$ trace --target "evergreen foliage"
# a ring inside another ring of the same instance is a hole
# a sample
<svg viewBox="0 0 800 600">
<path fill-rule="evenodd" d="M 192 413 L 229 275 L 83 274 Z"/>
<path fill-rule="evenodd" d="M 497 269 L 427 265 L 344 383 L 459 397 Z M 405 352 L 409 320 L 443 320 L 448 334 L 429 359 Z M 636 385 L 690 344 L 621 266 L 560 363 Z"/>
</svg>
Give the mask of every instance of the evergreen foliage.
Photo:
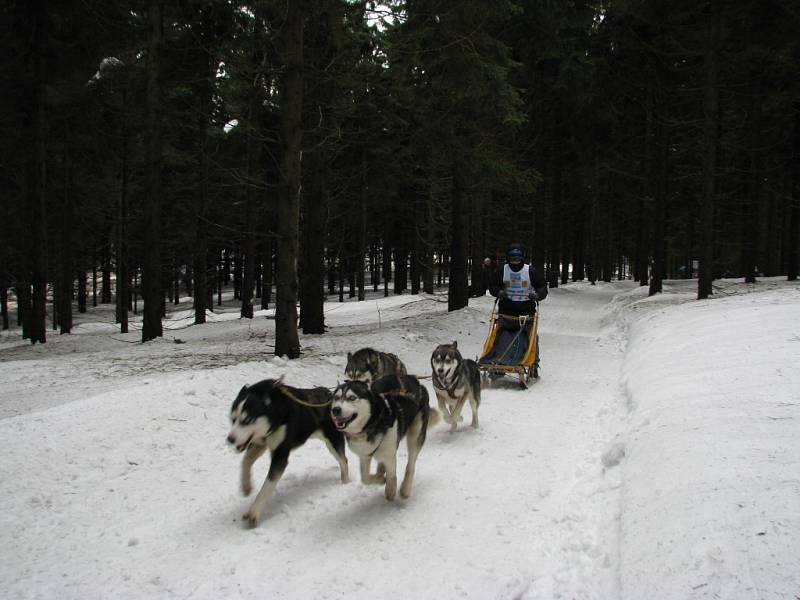
<svg viewBox="0 0 800 600">
<path fill-rule="evenodd" d="M 222 287 L 232 284 L 244 319 L 278 302 L 278 354 L 299 355 L 296 303 L 304 333 L 325 333 L 323 304 L 329 296 L 365 298 L 368 287 L 387 293 L 430 293 L 447 284 L 449 309 L 465 307 L 485 256 L 501 262 L 508 241 L 523 240 L 532 261 L 553 287 L 571 280 L 633 278 L 657 294 L 664 278 L 699 276 L 698 297 L 711 295 L 715 277 L 798 276 L 800 98 L 800 14 L 791 2 L 707 2 L 500 0 L 368 0 L 100 1 L 70 3 L 12 0 L 0 6 L 0 82 L 5 92 L 0 109 L 0 209 L 0 301 L 4 329 L 16 318 L 26 339 L 44 343 L 47 316 L 62 333 L 70 332 L 73 309 L 114 301 L 121 331 L 144 298 L 144 341 L 159 336 L 166 302 L 192 296 L 198 325 L 221 300 Z"/>
</svg>

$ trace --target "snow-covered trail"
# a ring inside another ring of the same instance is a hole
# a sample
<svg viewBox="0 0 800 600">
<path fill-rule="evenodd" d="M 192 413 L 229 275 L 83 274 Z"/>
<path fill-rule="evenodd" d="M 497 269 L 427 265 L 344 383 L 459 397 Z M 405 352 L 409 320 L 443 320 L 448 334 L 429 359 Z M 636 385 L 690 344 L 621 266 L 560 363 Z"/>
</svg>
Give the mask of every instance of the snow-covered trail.
<svg viewBox="0 0 800 600">
<path fill-rule="evenodd" d="M 547 483 L 547 495 L 537 507 L 543 520 L 527 552 L 534 578 L 524 598 L 614 598 L 619 593 L 618 572 L 619 474 L 617 469 L 603 467 L 604 456 L 609 453 L 610 466 L 614 466 L 613 453 L 615 438 L 627 413 L 619 382 L 623 345 L 615 328 L 606 324 L 608 303 L 619 288 L 614 285 L 573 285 L 552 290 L 542 307 L 540 326 L 542 341 L 542 381 L 535 386 L 519 420 L 527 420 L 532 426 L 531 435 L 538 449 L 531 472 Z"/>
<path fill-rule="evenodd" d="M 257 530 L 243 529 L 240 517 L 249 504 L 237 491 L 239 459 L 224 443 L 229 404 L 241 384 L 285 373 L 288 383 L 333 385 L 342 373 L 346 352 L 367 344 L 398 353 L 415 373 L 428 373 L 428 358 L 435 344 L 456 338 L 465 356 L 476 356 L 482 344 L 492 299 L 477 299 L 466 310 L 445 314 L 443 308 L 372 328 L 361 318 L 357 325 L 342 325 L 324 336 L 303 338 L 310 356 L 298 361 L 259 361 L 206 370 L 146 374 L 140 380 L 122 379 L 119 388 L 46 409 L 0 420 L 0 435 L 7 445 L 0 472 L 5 491 L 0 498 L 0 543 L 17 551 L 0 565 L 0 583 L 10 597 L 109 598 L 175 597 L 214 598 L 451 598 L 460 596 L 474 598 L 609 598 L 618 595 L 618 474 L 601 463 L 626 412 L 618 386 L 622 355 L 615 330 L 605 325 L 605 309 L 618 287 L 574 285 L 553 290 L 543 305 L 540 326 L 543 357 L 541 381 L 525 392 L 510 385 L 484 391 L 480 431 L 469 430 L 469 408 L 460 430 L 452 435 L 442 427 L 431 431 L 419 461 L 412 498 L 387 504 L 379 487 L 364 487 L 357 480 L 357 463 L 351 455 L 352 484 L 338 484 L 338 467 L 322 445 L 314 440 L 296 452 Z M 266 473 L 266 459 L 253 469 L 257 486 Z"/>
</svg>

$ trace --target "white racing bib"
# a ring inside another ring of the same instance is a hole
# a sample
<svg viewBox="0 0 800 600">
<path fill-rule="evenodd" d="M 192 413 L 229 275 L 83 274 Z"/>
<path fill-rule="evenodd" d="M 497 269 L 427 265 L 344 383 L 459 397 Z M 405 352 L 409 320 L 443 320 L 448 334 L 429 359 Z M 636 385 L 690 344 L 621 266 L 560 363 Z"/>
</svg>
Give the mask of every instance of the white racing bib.
<svg viewBox="0 0 800 600">
<path fill-rule="evenodd" d="M 530 273 L 530 266 L 526 263 L 517 273 L 511 270 L 510 265 L 506 264 L 504 267 L 503 278 L 504 285 L 507 295 L 510 300 L 520 302 L 529 300 L 528 294 L 531 288 Z"/>
</svg>

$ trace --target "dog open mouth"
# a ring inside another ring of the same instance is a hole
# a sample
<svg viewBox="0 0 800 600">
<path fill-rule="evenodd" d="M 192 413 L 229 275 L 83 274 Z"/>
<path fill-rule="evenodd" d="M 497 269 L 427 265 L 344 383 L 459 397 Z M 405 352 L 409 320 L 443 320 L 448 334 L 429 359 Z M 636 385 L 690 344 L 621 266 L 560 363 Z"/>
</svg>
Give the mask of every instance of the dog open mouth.
<svg viewBox="0 0 800 600">
<path fill-rule="evenodd" d="M 253 439 L 253 434 L 251 434 L 251 436 L 243 443 L 244 444 L 236 445 L 236 451 L 240 453 L 242 452 L 249 446 Z"/>
<path fill-rule="evenodd" d="M 332 417 L 333 422 L 335 426 L 338 430 L 344 430 L 357 416 L 357 412 L 349 417 L 333 416 Z"/>
</svg>

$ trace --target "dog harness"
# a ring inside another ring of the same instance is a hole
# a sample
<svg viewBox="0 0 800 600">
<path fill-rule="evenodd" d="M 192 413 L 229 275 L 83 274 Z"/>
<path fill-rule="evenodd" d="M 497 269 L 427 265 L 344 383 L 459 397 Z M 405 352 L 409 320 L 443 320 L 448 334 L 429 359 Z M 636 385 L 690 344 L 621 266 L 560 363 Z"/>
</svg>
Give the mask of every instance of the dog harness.
<svg viewBox="0 0 800 600">
<path fill-rule="evenodd" d="M 454 392 L 457 386 L 458 382 L 458 377 L 454 377 L 453 384 L 449 387 L 442 384 L 441 379 L 434 373 L 432 373 L 432 381 L 434 388 L 442 390 L 447 392 L 448 396 L 452 399 L 456 399 L 457 397 Z"/>
</svg>

